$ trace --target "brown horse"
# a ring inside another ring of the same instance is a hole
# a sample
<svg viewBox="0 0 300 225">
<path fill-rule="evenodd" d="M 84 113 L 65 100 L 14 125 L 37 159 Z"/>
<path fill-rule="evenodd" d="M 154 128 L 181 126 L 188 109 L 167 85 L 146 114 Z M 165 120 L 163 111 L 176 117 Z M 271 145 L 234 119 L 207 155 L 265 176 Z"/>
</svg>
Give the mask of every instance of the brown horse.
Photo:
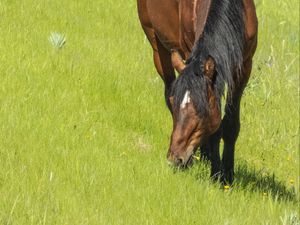
<svg viewBox="0 0 300 225">
<path fill-rule="evenodd" d="M 169 150 L 167 156 L 170 163 L 176 166 L 185 167 L 191 163 L 195 150 L 200 146 L 202 156 L 211 160 L 211 176 L 228 183 L 233 183 L 234 165 L 234 150 L 240 127 L 240 103 L 242 94 L 250 76 L 252 65 L 252 60 L 257 44 L 257 32 L 258 26 L 255 8 L 253 0 L 138 0 L 138 12 L 142 27 L 153 49 L 154 64 L 165 85 L 165 96 L 167 105 L 172 113 L 173 121 L 173 128 Z M 228 87 L 224 117 L 221 119 L 221 98 L 224 93 L 224 85 Z M 224 141 L 223 157 L 221 162 L 219 151 L 219 144 L 222 137 Z M 176 78 L 174 69 L 178 71 L 180 77 Z"/>
</svg>

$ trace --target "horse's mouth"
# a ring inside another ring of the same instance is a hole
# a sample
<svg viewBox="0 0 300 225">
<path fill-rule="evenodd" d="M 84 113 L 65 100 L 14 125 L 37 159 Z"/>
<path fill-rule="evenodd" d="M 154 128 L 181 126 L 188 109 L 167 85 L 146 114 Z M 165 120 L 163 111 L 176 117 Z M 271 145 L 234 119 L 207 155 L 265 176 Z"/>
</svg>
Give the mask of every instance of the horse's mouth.
<svg viewBox="0 0 300 225">
<path fill-rule="evenodd" d="M 196 149 L 192 146 L 189 146 L 186 151 L 185 156 L 181 161 L 177 160 L 176 160 L 172 162 L 169 161 L 169 165 L 173 166 L 173 167 L 181 169 L 185 169 L 189 167 L 193 164 L 194 149 Z"/>
<path fill-rule="evenodd" d="M 187 160 L 184 166 L 186 168 L 190 167 L 193 163 L 194 156 L 193 158 L 194 154 L 194 151 L 193 154 L 191 154 L 189 158 Z"/>
<path fill-rule="evenodd" d="M 192 164 L 193 160 L 193 156 L 195 151 L 195 147 L 193 146 L 189 146 L 187 149 L 186 155 L 186 159 L 184 163 L 183 161 L 183 166 L 186 167 L 190 166 Z"/>
</svg>

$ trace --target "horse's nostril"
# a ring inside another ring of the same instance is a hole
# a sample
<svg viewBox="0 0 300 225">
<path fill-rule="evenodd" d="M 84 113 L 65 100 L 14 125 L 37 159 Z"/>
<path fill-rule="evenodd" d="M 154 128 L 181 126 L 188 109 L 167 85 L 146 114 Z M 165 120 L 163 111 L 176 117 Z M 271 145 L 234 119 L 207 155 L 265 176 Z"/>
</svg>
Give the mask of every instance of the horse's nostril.
<svg viewBox="0 0 300 225">
<path fill-rule="evenodd" d="M 183 165 L 185 161 L 183 157 L 177 156 L 175 154 L 169 153 L 167 155 L 167 160 L 168 158 L 169 165 L 178 166 L 183 166 Z"/>
<path fill-rule="evenodd" d="M 181 157 L 176 159 L 176 164 L 178 165 L 182 165 L 184 161 L 185 160 Z"/>
</svg>

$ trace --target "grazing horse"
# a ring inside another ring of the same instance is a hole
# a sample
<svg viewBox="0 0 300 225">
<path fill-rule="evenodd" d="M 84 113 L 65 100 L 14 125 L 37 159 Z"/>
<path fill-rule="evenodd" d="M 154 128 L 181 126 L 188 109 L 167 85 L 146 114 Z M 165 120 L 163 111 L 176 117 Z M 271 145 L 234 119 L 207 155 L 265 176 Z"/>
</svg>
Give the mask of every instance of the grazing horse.
<svg viewBox="0 0 300 225">
<path fill-rule="evenodd" d="M 165 96 L 167 105 L 172 115 L 173 121 L 173 129 L 167 159 L 174 166 L 185 167 L 191 163 L 195 151 L 200 145 L 201 155 L 211 161 L 211 176 L 229 184 L 233 183 L 234 167 L 234 150 L 240 127 L 240 103 L 242 94 L 250 75 L 252 67 L 252 58 L 256 49 L 258 24 L 253 0 L 138 0 L 138 14 L 143 29 L 153 49 L 154 64 L 165 85 Z M 221 117 L 221 98 L 227 85 L 227 93 L 224 117 Z M 219 150 L 220 138 L 225 142 L 221 161 Z M 175 69 L 179 74 L 177 79 L 175 75 Z"/>
</svg>

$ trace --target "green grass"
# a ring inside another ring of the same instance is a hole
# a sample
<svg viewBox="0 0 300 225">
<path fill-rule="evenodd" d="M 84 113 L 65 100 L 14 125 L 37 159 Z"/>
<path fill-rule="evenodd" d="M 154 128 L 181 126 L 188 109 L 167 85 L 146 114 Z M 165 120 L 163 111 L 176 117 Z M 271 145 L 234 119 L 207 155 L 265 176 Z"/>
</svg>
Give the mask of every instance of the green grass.
<svg viewBox="0 0 300 225">
<path fill-rule="evenodd" d="M 71 224 L 179 224 L 250 224 L 299 224 L 299 6 L 299 1 L 256 1 L 259 20 L 259 45 L 255 56 L 252 76 L 242 102 L 241 131 L 236 149 L 236 182 L 234 187 L 227 192 L 209 180 L 209 166 L 199 162 L 190 170 L 183 172 L 174 172 L 167 165 L 166 156 L 172 124 L 170 115 L 165 106 L 163 95 L 163 85 L 157 75 L 152 62 L 151 49 L 143 34 L 136 14 L 136 1 L 73 1 L 69 0 L 35 1 L 31 0 L 17 1 L 1 0 L 0 5 L 0 77 L 0 224 Z M 55 48 L 48 39 L 54 31 L 65 35 L 66 43 L 60 48 Z"/>
</svg>

